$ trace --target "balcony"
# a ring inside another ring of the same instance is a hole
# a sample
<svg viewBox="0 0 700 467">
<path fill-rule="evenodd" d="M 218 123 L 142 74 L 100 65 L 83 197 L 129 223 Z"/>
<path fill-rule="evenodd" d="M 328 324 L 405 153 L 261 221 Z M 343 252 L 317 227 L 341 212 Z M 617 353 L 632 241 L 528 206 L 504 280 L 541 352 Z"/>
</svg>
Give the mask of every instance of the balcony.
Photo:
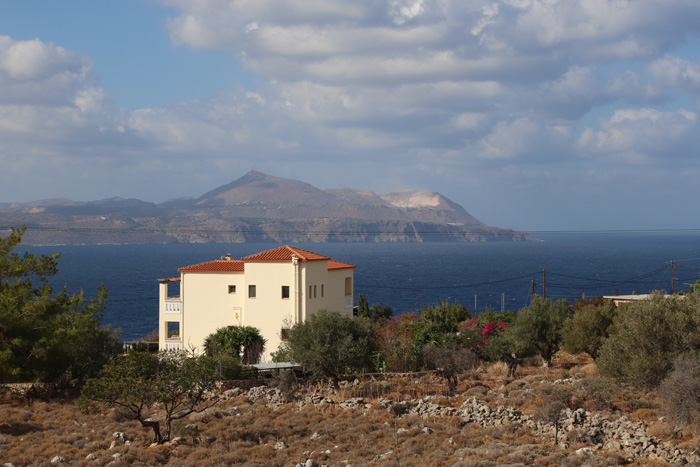
<svg viewBox="0 0 700 467">
<path fill-rule="evenodd" d="M 166 340 L 165 343 L 165 348 L 163 349 L 167 352 L 178 352 L 182 349 L 181 342 L 182 341 L 176 340 Z"/>
<path fill-rule="evenodd" d="M 178 297 L 169 297 L 165 299 L 164 308 L 165 306 L 164 313 L 169 314 L 180 314 L 182 307 L 182 303 Z"/>
</svg>

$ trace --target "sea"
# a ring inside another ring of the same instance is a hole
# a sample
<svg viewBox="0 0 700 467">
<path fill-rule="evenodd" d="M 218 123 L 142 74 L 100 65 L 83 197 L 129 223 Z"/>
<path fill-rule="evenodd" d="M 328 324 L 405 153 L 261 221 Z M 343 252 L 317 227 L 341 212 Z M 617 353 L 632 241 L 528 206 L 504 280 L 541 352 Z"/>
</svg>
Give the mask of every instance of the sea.
<svg viewBox="0 0 700 467">
<path fill-rule="evenodd" d="M 430 243 L 300 243 L 293 246 L 327 255 L 334 259 L 355 264 L 355 304 L 360 293 L 366 296 L 370 305 L 377 303 L 390 306 L 395 314 L 419 310 L 423 307 L 444 301 L 457 302 L 478 313 L 488 308 L 497 311 L 508 309 L 517 310 L 528 305 L 534 294 L 572 301 L 581 296 L 645 293 L 653 290 L 678 291 L 687 290 L 698 279 L 700 272 L 700 231 L 660 232 L 533 232 L 539 241 L 530 242 Z M 138 244 L 27 246 L 22 249 L 35 254 L 49 254 L 60 250 L 59 273 L 51 279 L 55 292 L 65 287 L 72 293 L 83 290 L 86 297 L 95 296 L 98 287 L 103 283 L 108 292 L 108 303 L 102 322 L 122 329 L 123 339 L 129 340 L 144 336 L 158 327 L 158 279 L 180 276 L 177 268 L 219 258 L 227 254 L 237 258 L 279 246 L 271 243 L 239 243 L 235 244 Z"/>
</svg>

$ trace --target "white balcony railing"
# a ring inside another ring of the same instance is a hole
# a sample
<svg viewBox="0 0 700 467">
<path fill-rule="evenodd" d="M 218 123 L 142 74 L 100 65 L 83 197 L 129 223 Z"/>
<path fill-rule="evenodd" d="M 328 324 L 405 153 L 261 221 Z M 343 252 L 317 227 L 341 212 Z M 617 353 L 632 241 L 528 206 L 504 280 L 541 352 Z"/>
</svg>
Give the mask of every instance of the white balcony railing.
<svg viewBox="0 0 700 467">
<path fill-rule="evenodd" d="M 163 349 L 167 352 L 179 352 L 181 349 L 181 342 L 179 341 L 166 341 L 165 344 L 165 349 Z"/>
<path fill-rule="evenodd" d="M 167 314 L 180 314 L 182 307 L 182 302 L 178 299 L 166 299 L 164 304 L 165 308 L 164 312 Z"/>
<path fill-rule="evenodd" d="M 353 297 L 351 296 L 346 296 L 345 299 L 345 308 L 351 308 L 353 303 Z"/>
</svg>

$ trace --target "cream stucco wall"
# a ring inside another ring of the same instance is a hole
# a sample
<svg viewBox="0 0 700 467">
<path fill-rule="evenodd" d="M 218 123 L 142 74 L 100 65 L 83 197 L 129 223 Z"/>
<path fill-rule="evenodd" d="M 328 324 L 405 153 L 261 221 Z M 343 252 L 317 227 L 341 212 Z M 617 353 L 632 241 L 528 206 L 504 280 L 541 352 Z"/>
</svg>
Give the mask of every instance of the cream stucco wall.
<svg viewBox="0 0 700 467">
<path fill-rule="evenodd" d="M 328 279 L 327 260 L 313 261 L 302 263 L 303 303 L 303 311 L 301 319 L 305 321 L 313 314 L 322 309 L 328 308 Z"/>
<path fill-rule="evenodd" d="M 328 271 L 329 292 L 328 295 L 329 299 L 328 308 L 331 311 L 336 311 L 347 316 L 352 316 L 354 303 L 354 269 L 348 268 L 346 269 L 339 269 Z M 351 286 L 350 295 L 346 301 L 345 288 L 345 282 L 346 278 L 350 278 L 351 282 Z"/>
<path fill-rule="evenodd" d="M 290 262 L 247 262 L 245 266 L 245 274 L 246 290 L 244 312 L 244 325 L 257 328 L 266 340 L 265 352 L 263 356 L 263 361 L 269 361 L 271 353 L 277 350 L 281 341 L 281 330 L 283 326 L 291 327 L 294 323 L 294 284 L 294 265 Z M 256 298 L 248 297 L 248 288 L 251 284 L 256 286 Z M 282 298 L 282 286 L 288 286 L 290 291 L 289 298 Z"/>
<path fill-rule="evenodd" d="M 181 329 L 182 314 L 181 312 L 182 308 L 178 290 L 180 284 L 172 282 L 159 282 L 159 319 L 158 321 L 159 349 L 167 349 L 166 341 L 177 344 L 180 339 L 167 339 L 167 322 L 178 323 Z"/>
<path fill-rule="evenodd" d="M 183 318 L 181 328 L 184 350 L 193 348 L 198 352 L 202 352 L 204 339 L 219 328 L 231 325 L 240 325 L 244 323 L 244 319 L 241 313 L 244 308 L 245 282 L 243 273 L 182 273 L 181 294 L 183 306 Z M 236 285 L 236 293 L 229 293 L 229 285 Z"/>
</svg>

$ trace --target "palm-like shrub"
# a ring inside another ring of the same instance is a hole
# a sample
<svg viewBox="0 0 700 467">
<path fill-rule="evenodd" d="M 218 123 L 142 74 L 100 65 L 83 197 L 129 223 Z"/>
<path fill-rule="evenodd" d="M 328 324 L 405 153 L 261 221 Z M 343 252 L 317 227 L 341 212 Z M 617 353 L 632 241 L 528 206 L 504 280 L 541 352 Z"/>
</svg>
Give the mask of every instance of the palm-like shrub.
<svg viewBox="0 0 700 467">
<path fill-rule="evenodd" d="M 219 329 L 205 338 L 204 345 L 205 354 L 216 357 L 216 356 L 239 357 L 239 353 L 242 349 L 244 353 L 241 364 L 250 364 L 259 363 L 261 357 L 265 349 L 266 340 L 263 338 L 258 329 L 250 326 L 228 326 Z"/>
</svg>

